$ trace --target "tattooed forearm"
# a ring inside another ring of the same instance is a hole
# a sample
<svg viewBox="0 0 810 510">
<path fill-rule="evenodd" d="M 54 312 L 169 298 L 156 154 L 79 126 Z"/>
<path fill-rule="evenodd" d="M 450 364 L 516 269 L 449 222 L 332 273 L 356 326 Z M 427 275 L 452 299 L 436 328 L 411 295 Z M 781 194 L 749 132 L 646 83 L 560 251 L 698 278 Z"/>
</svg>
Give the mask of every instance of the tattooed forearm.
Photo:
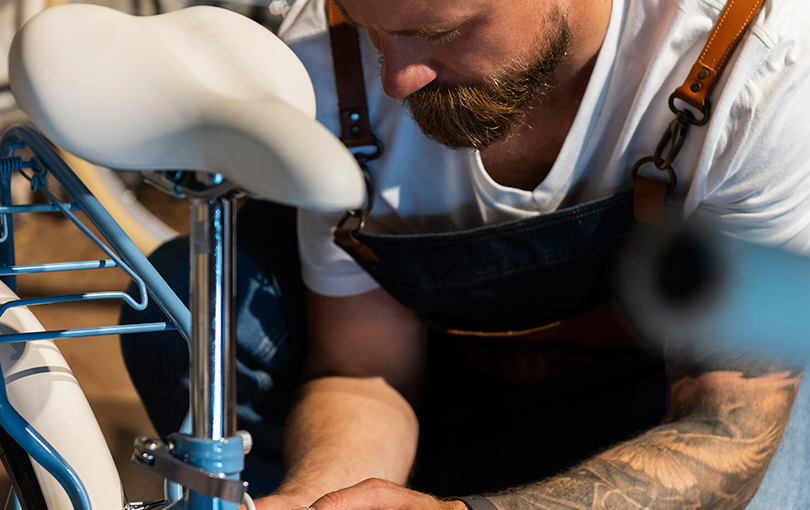
<svg viewBox="0 0 810 510">
<path fill-rule="evenodd" d="M 705 373 L 683 373 L 671 384 L 672 406 L 663 424 L 627 442 L 605 451 L 563 475 L 490 497 L 500 510 L 569 509 L 730 509 L 743 509 L 754 496 L 782 435 L 801 377 L 800 372 L 788 370 L 769 373 L 764 370 L 756 374 L 739 371 L 712 371 Z"/>
</svg>

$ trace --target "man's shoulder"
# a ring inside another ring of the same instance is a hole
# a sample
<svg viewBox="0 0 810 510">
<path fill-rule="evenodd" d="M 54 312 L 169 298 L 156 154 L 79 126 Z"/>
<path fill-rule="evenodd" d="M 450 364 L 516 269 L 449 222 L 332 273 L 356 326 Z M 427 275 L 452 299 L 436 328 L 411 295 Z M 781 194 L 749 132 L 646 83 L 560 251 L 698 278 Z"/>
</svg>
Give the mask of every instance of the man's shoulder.
<svg viewBox="0 0 810 510">
<path fill-rule="evenodd" d="M 810 33 L 806 28 L 810 17 L 810 3 L 806 0 L 764 0 L 751 23 L 751 32 L 767 41 L 782 39 L 788 35 L 804 36 Z M 643 18 L 662 19 L 690 19 L 704 18 L 710 24 L 704 28 L 708 29 L 717 22 L 726 6 L 736 0 L 649 0 L 626 0 L 626 4 L 630 10 Z"/>
<path fill-rule="evenodd" d="M 281 26 L 279 30 L 279 36 L 288 44 L 293 44 L 298 41 L 322 35 L 327 32 L 328 25 L 326 17 L 326 9 L 325 4 L 327 0 L 296 0 Z"/>
<path fill-rule="evenodd" d="M 810 3 L 805 0 L 764 0 L 751 23 L 749 31 L 752 35 L 761 39 L 767 46 L 772 46 L 786 40 L 796 40 L 801 39 L 810 40 L 810 33 L 807 29 L 807 25 L 810 20 Z M 680 0 L 680 4 L 697 3 L 706 8 L 710 12 L 714 11 L 714 15 L 719 18 L 720 14 L 732 0 Z"/>
</svg>

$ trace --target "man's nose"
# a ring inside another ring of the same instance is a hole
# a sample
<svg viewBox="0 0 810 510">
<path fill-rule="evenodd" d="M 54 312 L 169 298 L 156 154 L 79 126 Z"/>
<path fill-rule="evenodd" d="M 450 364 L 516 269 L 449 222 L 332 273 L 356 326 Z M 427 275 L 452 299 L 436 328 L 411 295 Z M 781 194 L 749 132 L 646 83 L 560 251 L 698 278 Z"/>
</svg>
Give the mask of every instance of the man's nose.
<svg viewBox="0 0 810 510">
<path fill-rule="evenodd" d="M 437 77 L 436 66 L 427 52 L 423 51 L 421 41 L 414 41 L 410 38 L 400 37 L 381 37 L 379 48 L 383 55 L 381 74 L 382 86 L 387 95 L 396 99 L 403 99 L 427 85 Z"/>
</svg>

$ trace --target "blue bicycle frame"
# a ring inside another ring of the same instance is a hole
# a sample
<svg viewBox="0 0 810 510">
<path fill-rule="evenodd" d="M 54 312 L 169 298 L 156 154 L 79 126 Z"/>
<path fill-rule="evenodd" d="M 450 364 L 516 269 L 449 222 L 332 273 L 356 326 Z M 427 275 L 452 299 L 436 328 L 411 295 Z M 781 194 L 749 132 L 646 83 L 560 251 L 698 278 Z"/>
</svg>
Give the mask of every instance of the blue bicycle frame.
<svg viewBox="0 0 810 510">
<path fill-rule="evenodd" d="M 192 345 L 192 365 L 197 367 L 192 374 L 192 425 L 195 437 L 177 436 L 173 443 L 174 455 L 183 456 L 191 471 L 207 474 L 209 479 L 237 478 L 242 464 L 241 439 L 234 447 L 235 423 L 233 409 L 232 387 L 228 382 L 234 361 L 230 352 L 231 302 L 234 197 L 232 192 L 227 197 L 213 196 L 192 197 L 192 245 L 203 247 L 192 255 L 192 273 L 199 275 L 192 279 L 192 307 L 197 318 L 193 327 L 190 312 L 104 208 L 42 137 L 30 127 L 13 127 L 0 140 L 0 278 L 14 291 L 16 275 L 22 274 L 118 267 L 131 277 L 141 291 L 138 299 L 123 292 L 92 292 L 72 295 L 11 301 L 0 307 L 0 315 L 10 307 L 71 301 L 88 301 L 104 299 L 120 299 L 136 309 L 144 309 L 150 296 L 167 315 L 168 322 L 121 326 L 115 325 L 66 330 L 13 334 L 0 337 L 0 342 L 17 342 L 177 329 Z M 11 215 L 16 212 L 60 211 L 64 214 L 107 255 L 110 259 L 51 264 L 20 266 L 15 264 Z M 86 490 L 70 466 L 9 404 L 4 386 L 0 385 L 0 424 L 33 458 L 50 472 L 66 490 L 75 509 L 90 510 L 90 505 Z M 10 182 L 12 172 L 21 172 L 31 183 L 32 189 L 40 191 L 51 201 L 51 205 L 15 205 L 11 203 Z M 224 500 L 190 490 L 182 504 L 195 509 L 238 508 L 238 502 Z M 70 196 L 74 203 L 63 204 L 43 185 L 46 172 L 51 173 Z M 75 216 L 74 211 L 83 211 L 109 245 L 105 244 Z M 34 154 L 27 162 L 15 154 L 26 147 Z M 198 176 L 216 181 L 217 177 Z M 211 456 L 221 459 L 212 463 Z M 221 461 L 227 457 L 226 468 Z"/>
</svg>

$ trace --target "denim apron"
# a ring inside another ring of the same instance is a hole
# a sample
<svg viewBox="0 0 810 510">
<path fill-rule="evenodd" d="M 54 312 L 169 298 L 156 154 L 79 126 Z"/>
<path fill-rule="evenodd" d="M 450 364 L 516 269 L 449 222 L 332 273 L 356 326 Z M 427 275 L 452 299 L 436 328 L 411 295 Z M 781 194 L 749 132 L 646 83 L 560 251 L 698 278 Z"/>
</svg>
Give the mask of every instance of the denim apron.
<svg viewBox="0 0 810 510">
<path fill-rule="evenodd" d="M 645 350 L 612 299 L 611 271 L 616 251 L 624 239 L 641 228 L 633 219 L 632 189 L 612 196 L 532 218 L 458 232 L 415 235 L 375 235 L 338 228 L 334 238 L 381 286 L 431 327 L 425 395 L 417 411 L 420 416 L 420 444 L 412 486 L 421 490 L 447 496 L 495 490 L 541 479 L 590 456 L 598 450 L 658 424 L 666 408 L 667 391 L 660 354 Z"/>
<path fill-rule="evenodd" d="M 553 334 L 568 341 L 600 338 L 604 346 L 612 345 L 604 317 L 598 310 L 574 316 L 580 320 L 553 322 L 550 327 L 535 328 L 535 339 L 491 335 L 465 336 L 435 329 L 430 340 L 425 394 L 420 407 L 420 443 L 411 486 L 443 497 L 477 493 L 541 479 L 584 459 L 596 451 L 657 424 L 666 406 L 666 385 L 659 359 L 633 347 L 604 349 L 601 363 L 591 362 L 589 369 L 571 362 L 564 370 L 561 358 L 575 347 L 554 344 Z M 249 430 L 254 437 L 254 448 L 246 458 L 245 479 L 250 481 L 253 496 L 265 495 L 276 489 L 282 477 L 281 438 L 289 404 L 299 382 L 304 328 L 304 299 L 296 241 L 295 209 L 264 202 L 248 201 L 239 211 L 237 294 L 238 402 L 239 428 Z M 185 413 L 188 396 L 188 355 L 185 342 L 174 332 L 122 336 L 122 349 L 133 380 L 160 435 L 176 431 Z M 810 474 L 810 444 L 807 433 L 810 416 L 810 386 L 803 384 L 782 442 L 751 509 L 810 509 L 806 480 Z M 544 218 L 572 219 L 596 232 L 608 217 L 597 218 L 603 207 L 620 213 L 612 241 L 608 235 L 600 249 L 609 257 L 616 243 L 633 229 L 626 198 L 620 196 L 552 214 Z M 180 294 L 188 299 L 188 241 L 177 238 L 159 248 L 150 258 Z M 163 313 L 151 303 L 151 317 L 126 317 L 132 310 L 125 306 L 122 311 L 123 323 L 164 321 Z M 587 249 L 561 255 L 560 245 L 549 260 L 560 263 L 588 256 Z M 527 358 L 536 361 L 511 372 L 491 367 L 504 367 Z M 553 360 L 547 372 L 536 370 L 538 359 Z M 375 243 L 379 236 L 360 236 L 382 253 Z M 556 225 L 568 236 L 565 220 Z M 527 292 L 543 295 L 544 286 Z M 594 295 L 611 296 L 604 288 Z M 589 264 L 580 264 L 580 270 L 591 270 Z M 396 241 L 379 235 L 380 242 Z M 577 329 L 576 322 L 591 326 Z M 588 237 L 586 230 L 576 235 Z"/>
</svg>

